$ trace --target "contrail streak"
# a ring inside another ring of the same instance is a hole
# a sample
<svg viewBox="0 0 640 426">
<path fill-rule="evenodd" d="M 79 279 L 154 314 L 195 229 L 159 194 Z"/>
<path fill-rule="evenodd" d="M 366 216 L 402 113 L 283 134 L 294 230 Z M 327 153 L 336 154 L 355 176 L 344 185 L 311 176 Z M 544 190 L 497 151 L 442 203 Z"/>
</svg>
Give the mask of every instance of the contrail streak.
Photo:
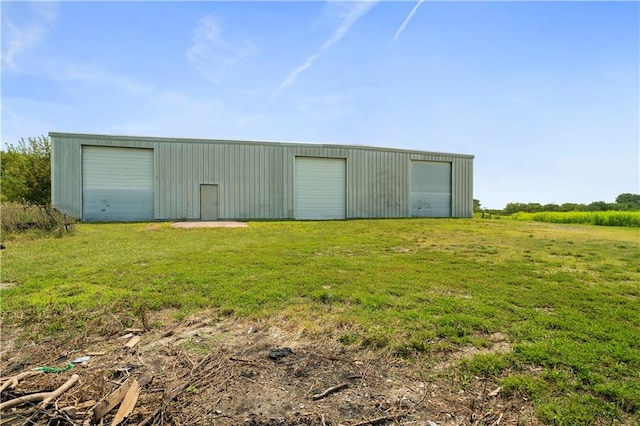
<svg viewBox="0 0 640 426">
<path fill-rule="evenodd" d="M 417 4 L 414 7 L 401 25 L 398 29 L 393 38 L 393 41 L 396 41 L 399 36 L 404 30 L 410 20 L 417 10 L 420 5 L 425 1 L 423 0 L 419 0 Z"/>
<path fill-rule="evenodd" d="M 304 63 L 294 69 L 277 88 L 270 96 L 274 96 L 287 87 L 294 83 L 297 78 L 302 72 L 311 67 L 315 60 L 323 54 L 344 37 L 354 23 L 371 9 L 378 1 L 363 1 L 355 3 L 353 7 L 345 14 L 341 23 L 337 29 L 333 33 L 325 42 L 317 52 L 306 59 Z"/>
</svg>

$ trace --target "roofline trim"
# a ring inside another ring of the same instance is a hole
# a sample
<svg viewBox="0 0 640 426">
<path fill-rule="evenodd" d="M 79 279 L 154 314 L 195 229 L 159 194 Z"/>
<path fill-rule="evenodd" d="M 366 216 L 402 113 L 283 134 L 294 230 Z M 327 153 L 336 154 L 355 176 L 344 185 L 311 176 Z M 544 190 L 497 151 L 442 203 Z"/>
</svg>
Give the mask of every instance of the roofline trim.
<svg viewBox="0 0 640 426">
<path fill-rule="evenodd" d="M 361 145 L 346 145 L 338 144 L 289 142 L 249 140 L 221 139 L 184 138 L 120 135 L 95 134 L 57 132 L 49 132 L 50 137 L 86 139 L 92 140 L 97 139 L 108 139 L 112 140 L 168 143 L 195 143 L 234 144 L 265 145 L 275 146 L 294 147 L 328 148 L 335 149 L 349 149 L 372 150 L 428 155 L 447 156 L 474 159 L 475 155 L 437 152 L 396 148 Z"/>
</svg>

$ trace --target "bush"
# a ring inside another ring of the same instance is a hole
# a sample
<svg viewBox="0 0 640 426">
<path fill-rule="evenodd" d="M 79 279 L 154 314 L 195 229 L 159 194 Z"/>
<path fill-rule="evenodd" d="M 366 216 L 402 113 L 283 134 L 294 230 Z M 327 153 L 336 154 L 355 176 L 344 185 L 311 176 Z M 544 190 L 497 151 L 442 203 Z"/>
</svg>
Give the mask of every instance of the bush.
<svg viewBox="0 0 640 426">
<path fill-rule="evenodd" d="M 61 212 L 53 206 L 44 206 L 29 204 L 24 204 L 13 202 L 7 202 L 1 204 L 0 229 L 0 237 L 2 241 L 10 240 L 18 234 L 28 234 L 35 237 L 54 236 L 61 237 L 73 231 L 75 219 Z"/>
<path fill-rule="evenodd" d="M 0 201 L 25 202 L 43 205 L 51 203 L 50 143 L 48 137 L 42 136 L 36 138 L 20 139 L 16 145 L 7 145 L 6 152 L 0 150 L 0 162 L 2 166 L 0 170 L 0 179 L 2 186 Z"/>
</svg>

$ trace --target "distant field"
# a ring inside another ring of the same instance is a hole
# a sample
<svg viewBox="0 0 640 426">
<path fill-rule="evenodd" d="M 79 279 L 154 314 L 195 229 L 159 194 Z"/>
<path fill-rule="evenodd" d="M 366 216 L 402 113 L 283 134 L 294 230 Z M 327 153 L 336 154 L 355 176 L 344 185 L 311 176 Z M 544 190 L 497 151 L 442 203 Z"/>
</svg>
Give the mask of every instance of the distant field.
<svg viewBox="0 0 640 426">
<path fill-rule="evenodd" d="M 2 282 L 6 287 L 1 293 L 3 327 L 39 330 L 30 340 L 64 331 L 80 333 L 95 315 L 136 315 L 143 309 L 174 309 L 178 317 L 207 307 L 240 317 L 262 318 L 277 315 L 299 322 L 310 334 L 329 335 L 347 345 L 359 345 L 403 355 L 416 354 L 429 366 L 438 354 L 454 352 L 463 347 L 490 347 L 490 336 L 501 332 L 511 344 L 509 352 L 484 353 L 458 363 L 450 374 L 495 378 L 506 394 L 518 393 L 533 401 L 539 419 L 548 424 L 609 424 L 618 420 L 626 424 L 640 423 L 640 233 L 634 228 L 552 224 L 510 220 L 446 219 L 326 221 L 322 222 L 252 222 L 248 228 L 222 229 L 173 229 L 167 224 L 79 224 L 74 234 L 63 238 L 10 241 L 2 252 Z"/>
<path fill-rule="evenodd" d="M 517 220 L 529 220 L 541 222 L 555 223 L 584 224 L 606 226 L 640 227 L 640 211 L 596 211 L 592 212 L 561 212 L 515 213 L 510 217 Z"/>
</svg>

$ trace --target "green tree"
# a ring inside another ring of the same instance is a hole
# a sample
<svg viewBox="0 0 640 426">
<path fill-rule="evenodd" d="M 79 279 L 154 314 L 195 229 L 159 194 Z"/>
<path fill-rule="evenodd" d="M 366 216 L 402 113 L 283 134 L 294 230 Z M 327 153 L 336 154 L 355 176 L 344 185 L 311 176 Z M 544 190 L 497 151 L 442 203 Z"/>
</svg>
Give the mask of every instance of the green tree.
<svg viewBox="0 0 640 426">
<path fill-rule="evenodd" d="M 615 202 L 621 204 L 635 204 L 639 206 L 640 206 L 640 194 L 625 193 L 621 193 L 623 194 L 620 194 L 616 197 Z"/>
<path fill-rule="evenodd" d="M 34 138 L 30 137 L 26 139 L 21 138 L 16 145 L 7 145 L 6 151 L 0 151 L 0 193 L 2 201 L 27 202 L 44 205 L 51 203 L 51 173 L 50 164 L 51 152 L 49 139 L 44 136 Z"/>
<path fill-rule="evenodd" d="M 611 210 L 610 205 L 604 201 L 594 201 L 587 206 L 587 210 L 592 211 L 604 211 Z"/>
<path fill-rule="evenodd" d="M 564 203 L 561 205 L 560 206 L 560 211 L 568 212 L 569 211 L 580 211 L 580 204 L 568 202 L 569 203 Z"/>
<path fill-rule="evenodd" d="M 473 212 L 480 212 L 481 210 L 481 204 L 479 200 L 477 199 L 473 199 Z"/>
</svg>

